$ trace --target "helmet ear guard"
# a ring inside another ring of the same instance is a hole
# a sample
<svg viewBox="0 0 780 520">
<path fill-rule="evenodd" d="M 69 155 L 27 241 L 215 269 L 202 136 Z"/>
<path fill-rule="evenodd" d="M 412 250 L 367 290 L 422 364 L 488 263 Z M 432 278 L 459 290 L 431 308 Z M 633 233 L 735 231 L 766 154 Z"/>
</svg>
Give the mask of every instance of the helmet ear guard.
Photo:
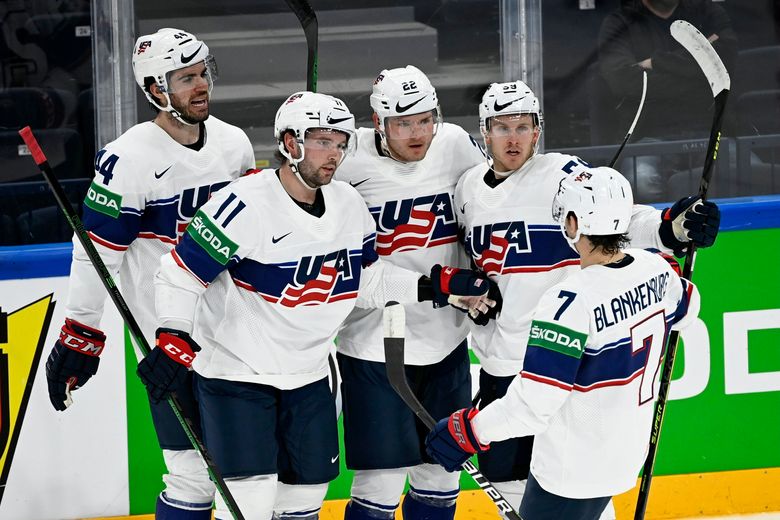
<svg viewBox="0 0 780 520">
<path fill-rule="evenodd" d="M 170 95 L 176 92 L 171 87 L 171 75 L 174 71 L 194 65 L 200 62 L 204 62 L 209 93 L 217 76 L 216 62 L 209 52 L 208 46 L 190 33 L 179 29 L 169 28 L 162 28 L 155 33 L 142 36 L 137 39 L 133 50 L 132 63 L 135 80 L 144 93 L 151 104 L 161 111 L 168 112 L 179 121 L 185 124 L 193 124 L 182 119 L 181 114 L 172 106 Z M 166 101 L 165 105 L 161 104 L 150 91 L 147 78 L 151 78 Z"/>
<path fill-rule="evenodd" d="M 572 247 L 580 239 L 581 235 L 594 236 L 623 234 L 627 232 L 633 211 L 633 196 L 630 184 L 620 173 L 610 167 L 597 167 L 567 176 L 561 180 L 552 205 L 552 218 L 560 224 L 562 233 Z M 578 229 L 573 239 L 566 234 L 565 225 L 567 216 L 572 213 L 577 217 Z"/>
<path fill-rule="evenodd" d="M 343 101 L 337 98 L 325 94 L 303 91 L 295 93 L 288 97 L 278 110 L 275 117 L 274 134 L 277 140 L 279 152 L 289 161 L 291 168 L 303 185 L 310 189 L 314 189 L 304 182 L 298 170 L 298 164 L 305 159 L 305 139 L 307 130 L 321 129 L 341 132 L 347 136 L 346 147 L 340 161 L 348 155 L 352 154 L 356 148 L 356 141 L 355 118 Z M 288 132 L 292 132 L 301 152 L 300 157 L 296 158 L 288 151 L 284 143 L 284 134 Z"/>
</svg>

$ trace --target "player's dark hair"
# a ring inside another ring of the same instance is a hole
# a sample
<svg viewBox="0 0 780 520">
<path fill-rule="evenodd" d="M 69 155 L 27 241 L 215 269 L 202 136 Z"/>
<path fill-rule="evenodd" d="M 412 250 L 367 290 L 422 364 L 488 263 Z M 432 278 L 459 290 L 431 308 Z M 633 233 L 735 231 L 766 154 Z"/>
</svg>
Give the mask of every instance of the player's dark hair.
<svg viewBox="0 0 780 520">
<path fill-rule="evenodd" d="M 152 76 L 148 76 L 144 78 L 144 90 L 149 93 L 152 97 L 157 98 L 151 91 L 151 85 L 157 82 L 155 80 Z M 159 108 L 150 102 L 149 101 L 149 105 L 156 114 L 160 112 Z"/>
<path fill-rule="evenodd" d="M 600 247 L 605 255 L 614 255 L 618 253 L 628 245 L 630 241 L 629 233 L 624 233 L 620 234 L 586 236 L 593 246 L 593 250 Z"/>
</svg>

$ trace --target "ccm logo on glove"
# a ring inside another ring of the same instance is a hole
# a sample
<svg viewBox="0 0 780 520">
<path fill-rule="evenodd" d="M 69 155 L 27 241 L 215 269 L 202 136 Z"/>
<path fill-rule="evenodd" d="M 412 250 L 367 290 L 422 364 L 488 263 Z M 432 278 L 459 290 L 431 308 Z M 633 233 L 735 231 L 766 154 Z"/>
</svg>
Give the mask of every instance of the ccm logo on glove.
<svg viewBox="0 0 780 520">
<path fill-rule="evenodd" d="M 68 348 L 90 356 L 100 356 L 105 345 L 103 341 L 96 342 L 82 336 L 77 336 L 72 334 L 64 328 L 63 328 L 60 333 L 59 341 Z"/>
<path fill-rule="evenodd" d="M 156 345 L 164 350 L 168 357 L 186 367 L 190 368 L 195 357 L 195 355 L 188 341 L 179 336 L 172 334 L 163 332 L 156 338 Z"/>
</svg>

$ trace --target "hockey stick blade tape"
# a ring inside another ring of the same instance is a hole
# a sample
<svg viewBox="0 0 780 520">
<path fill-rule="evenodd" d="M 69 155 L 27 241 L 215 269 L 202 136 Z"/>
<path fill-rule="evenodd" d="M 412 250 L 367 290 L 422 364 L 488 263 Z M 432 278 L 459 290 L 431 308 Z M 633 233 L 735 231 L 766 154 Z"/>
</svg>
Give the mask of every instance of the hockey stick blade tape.
<svg viewBox="0 0 780 520">
<path fill-rule="evenodd" d="M 405 335 L 405 312 L 403 306 L 395 302 L 387 302 L 383 313 L 384 335 L 385 338 L 396 338 L 403 339 Z"/>
<path fill-rule="evenodd" d="M 722 91 L 730 89 L 730 77 L 722 61 L 706 37 L 690 23 L 683 20 L 678 20 L 672 23 L 670 30 L 672 35 L 694 58 L 705 75 L 711 87 L 714 97 Z"/>
</svg>

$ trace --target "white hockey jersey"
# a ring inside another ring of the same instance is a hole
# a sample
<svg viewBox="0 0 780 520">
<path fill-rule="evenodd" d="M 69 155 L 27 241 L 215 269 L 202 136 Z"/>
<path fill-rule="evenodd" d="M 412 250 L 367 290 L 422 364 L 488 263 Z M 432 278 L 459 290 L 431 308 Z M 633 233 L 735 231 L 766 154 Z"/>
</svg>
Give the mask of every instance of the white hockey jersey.
<svg viewBox="0 0 780 520">
<path fill-rule="evenodd" d="M 270 385 L 283 390 L 297 388 L 328 376 L 327 358 L 336 332 L 355 304 L 381 306 L 390 299 L 403 303 L 416 300 L 418 274 L 381 262 L 374 251 L 375 224 L 359 194 L 346 183 L 335 181 L 321 188 L 326 210 L 319 219 L 303 210 L 291 199 L 274 170 L 269 169 L 245 176 L 218 193 L 198 211 L 178 246 L 163 258 L 155 283 L 157 310 L 163 327 L 192 330 L 195 341 L 202 347 L 192 366 L 202 376 Z"/>
<path fill-rule="evenodd" d="M 473 420 L 474 431 L 481 442 L 491 442 L 535 434 L 531 471 L 545 491 L 568 498 L 590 498 L 616 495 L 633 488 L 646 455 L 669 327 L 683 328 L 696 318 L 701 303 L 695 285 L 679 277 L 666 258 L 649 251 L 628 249 L 626 261 L 608 266 L 593 265 L 579 271 L 545 292 L 533 317 L 523 371 L 512 383 L 504 397 L 486 406 Z"/>
<path fill-rule="evenodd" d="M 154 311 L 153 279 L 161 256 L 172 249 L 196 211 L 212 194 L 255 166 L 253 150 L 245 132 L 212 116 L 204 122 L 206 132 L 204 146 L 197 152 L 176 142 L 161 128 L 151 121 L 136 125 L 99 151 L 95 160 L 96 175 L 85 200 L 83 216 L 84 225 L 111 274 L 119 273 L 119 283 L 123 296 L 147 339 L 153 342 L 157 321 Z M 93 266 L 78 240 L 74 237 L 74 246 L 65 316 L 98 329 L 107 294 Z"/>
<path fill-rule="evenodd" d="M 503 298 L 503 310 L 497 320 L 492 320 L 484 327 L 472 326 L 472 346 L 484 370 L 494 376 L 515 376 L 522 367 L 532 314 L 545 290 L 579 269 L 579 257 L 562 235 L 559 224 L 552 218 L 552 203 L 562 177 L 585 170 L 587 164 L 575 156 L 554 153 L 534 155 L 519 169 L 493 189 L 483 180 L 488 168 L 482 165 L 473 168 L 463 176 L 456 189 L 455 200 L 459 223 L 464 227 L 466 250 L 476 264 L 498 284 Z M 650 247 L 667 251 L 657 235 L 661 212 L 648 206 L 636 205 L 629 232 L 634 247 Z"/>
<path fill-rule="evenodd" d="M 486 164 L 485 157 L 477 143 L 460 126 L 444 123 L 435 137 L 424 159 L 416 162 L 402 163 L 380 154 L 378 137 L 372 128 L 358 129 L 358 146 L 355 156 L 347 158 L 335 173 L 338 179 L 349 182 L 363 197 L 377 225 L 376 250 L 379 256 L 399 266 L 428 275 L 434 264 L 468 267 L 468 259 L 458 241 L 458 229 L 453 201 L 455 186 L 464 172 L 477 164 Z M 433 364 L 443 359 L 465 338 L 468 332 L 463 313 L 451 307 L 434 309 L 429 301 L 406 305 L 406 364 L 415 365 Z M 349 316 L 339 335 L 339 350 L 344 354 L 364 360 L 383 362 L 382 310 L 356 308 Z"/>
</svg>

